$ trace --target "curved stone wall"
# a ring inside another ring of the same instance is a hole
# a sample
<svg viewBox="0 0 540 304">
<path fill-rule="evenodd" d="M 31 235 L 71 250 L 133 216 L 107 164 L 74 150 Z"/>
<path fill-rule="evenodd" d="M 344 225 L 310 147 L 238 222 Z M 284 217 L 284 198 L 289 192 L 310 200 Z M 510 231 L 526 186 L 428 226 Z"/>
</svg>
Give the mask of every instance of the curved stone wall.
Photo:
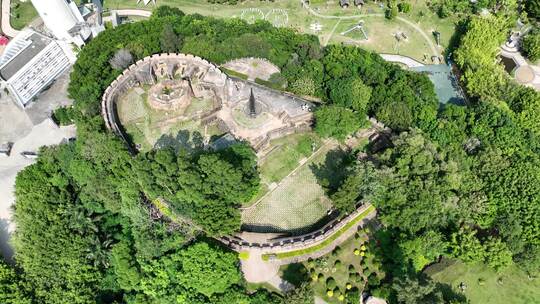
<svg viewBox="0 0 540 304">
<path fill-rule="evenodd" d="M 216 86 L 224 86 L 227 76 L 215 65 L 200 57 L 188 54 L 172 53 L 164 53 L 148 56 L 136 62 L 123 71 L 107 88 L 102 98 L 102 113 L 106 126 L 131 145 L 119 121 L 116 102 L 118 97 L 123 93 L 136 86 L 142 84 L 150 84 L 152 85 L 156 83 L 156 71 L 174 76 L 176 72 L 175 69 L 183 62 L 192 62 L 198 65 L 208 67 L 207 72 L 213 75 L 204 75 L 203 77 L 209 76 L 209 81 L 213 81 Z"/>
<path fill-rule="evenodd" d="M 222 237 L 220 241 L 232 249 L 238 252 L 256 249 L 268 250 L 269 253 L 276 252 L 291 251 L 313 246 L 327 239 L 372 206 L 372 205 L 368 203 L 364 204 L 360 203 L 359 207 L 353 212 L 345 217 L 335 219 L 321 228 L 306 234 L 298 236 L 277 238 L 269 242 L 260 243 L 254 242 L 250 242 L 237 235 L 226 237 Z"/>
<path fill-rule="evenodd" d="M 272 139 L 294 133 L 309 130 L 311 126 L 313 104 L 309 101 L 286 92 L 279 91 L 265 87 L 254 82 L 227 76 L 215 65 L 200 57 L 187 54 L 169 53 L 149 56 L 142 59 L 133 64 L 114 80 L 106 90 L 102 98 L 102 115 L 108 128 L 124 139 L 129 144 L 131 151 L 135 152 L 119 120 L 117 108 L 117 99 L 131 88 L 145 84 L 153 86 L 165 79 L 197 79 L 196 84 L 189 87 L 191 93 L 197 98 L 201 96 L 202 92 L 211 90 L 215 96 L 216 102 L 220 103 L 219 110 L 214 113 L 216 119 L 224 121 L 223 125 L 238 139 L 248 141 L 256 151 L 262 150 L 268 143 Z M 272 123 L 260 128 L 247 128 L 236 123 L 229 113 L 237 104 L 248 97 L 251 90 L 262 99 L 257 101 L 265 105 L 266 113 L 270 113 L 274 119 Z M 206 117 L 203 122 L 212 121 L 214 118 Z"/>
</svg>

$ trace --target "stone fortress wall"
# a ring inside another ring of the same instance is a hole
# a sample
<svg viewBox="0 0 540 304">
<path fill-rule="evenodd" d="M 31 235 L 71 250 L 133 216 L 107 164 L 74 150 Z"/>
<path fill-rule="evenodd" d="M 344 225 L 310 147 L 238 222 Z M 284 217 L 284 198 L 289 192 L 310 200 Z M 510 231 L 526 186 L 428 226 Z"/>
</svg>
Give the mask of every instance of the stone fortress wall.
<svg viewBox="0 0 540 304">
<path fill-rule="evenodd" d="M 114 132 L 131 146 L 129 139 L 120 122 L 117 109 L 117 99 L 134 87 L 142 85 L 156 85 L 161 78 L 172 79 L 179 74 L 187 74 L 196 76 L 199 81 L 196 85 L 214 92 L 214 109 L 210 112 L 190 119 L 199 119 L 204 125 L 216 121 L 222 131 L 231 133 L 238 139 L 249 141 L 254 149 L 258 151 L 267 145 L 270 140 L 276 138 L 290 134 L 309 130 L 311 126 L 312 115 L 311 111 L 312 105 L 309 101 L 287 93 L 265 87 L 254 82 L 228 76 L 215 65 L 200 57 L 188 54 L 170 53 L 164 53 L 146 57 L 134 63 L 115 79 L 106 90 L 102 98 L 102 115 L 108 128 Z M 235 122 L 230 113 L 224 113 L 243 103 L 248 99 L 250 90 L 252 90 L 274 119 L 274 125 L 258 128 L 248 129 Z M 195 95 L 197 90 L 193 89 Z"/>
<path fill-rule="evenodd" d="M 213 64 L 202 58 L 188 54 L 168 53 L 162 53 L 148 56 L 136 62 L 123 71 L 109 86 L 106 90 L 102 98 L 102 113 L 106 126 L 128 143 L 130 143 L 119 121 L 116 102 L 118 97 L 134 87 L 142 84 L 155 85 L 157 81 L 156 69 L 159 73 L 174 75 L 179 64 L 184 63 L 196 64 L 201 67 L 208 67 L 205 74 L 201 75 L 203 80 L 208 80 L 207 84 L 203 83 L 202 85 L 215 86 L 219 91 L 219 86 L 223 87 L 227 76 L 222 72 Z M 160 72 L 159 69 L 159 64 L 165 64 Z M 213 115 L 220 109 L 215 109 Z"/>
<path fill-rule="evenodd" d="M 285 124 L 281 127 L 270 130 L 250 141 L 255 150 L 260 150 L 271 140 L 289 134 L 310 130 L 312 117 L 311 109 L 312 105 L 309 101 L 288 93 L 268 88 L 253 82 L 225 75 L 218 67 L 204 59 L 189 54 L 168 53 L 149 56 L 137 61 L 121 73 L 110 85 L 106 90 L 102 98 L 102 113 L 106 126 L 128 143 L 131 152 L 136 153 L 120 122 L 117 112 L 117 100 L 120 96 L 136 86 L 157 84 L 159 75 L 173 77 L 179 65 L 188 63 L 202 68 L 197 73 L 203 87 L 213 90 L 216 96 L 215 107 L 211 112 L 191 118 L 200 119 L 203 124 L 217 121 L 220 129 L 230 131 L 234 134 L 236 126 L 222 120 L 218 115 L 225 105 L 231 108 L 248 98 L 248 93 L 251 89 L 257 94 L 264 95 L 262 102 L 267 104 L 268 110 Z M 238 235 L 223 237 L 219 239 L 223 244 L 238 252 L 245 250 L 260 249 L 270 252 L 275 252 L 295 250 L 318 244 L 334 234 L 368 208 L 371 204 L 361 204 L 358 209 L 344 218 L 336 219 L 315 231 L 299 236 L 274 238 L 266 242 L 260 243 L 247 240 Z M 361 221 L 368 221 L 371 216 Z"/>
<path fill-rule="evenodd" d="M 356 210 L 347 216 L 333 220 L 321 228 L 306 234 L 298 236 L 276 238 L 269 241 L 260 243 L 256 242 L 251 242 L 242 238 L 240 234 L 231 236 L 225 236 L 220 238 L 221 242 L 233 250 L 238 252 L 256 249 L 264 250 L 271 254 L 273 252 L 282 252 L 303 249 L 319 244 L 331 236 L 373 205 L 367 203 L 359 202 Z M 372 219 L 375 213 L 371 213 L 358 223 L 359 225 L 363 224 Z"/>
</svg>

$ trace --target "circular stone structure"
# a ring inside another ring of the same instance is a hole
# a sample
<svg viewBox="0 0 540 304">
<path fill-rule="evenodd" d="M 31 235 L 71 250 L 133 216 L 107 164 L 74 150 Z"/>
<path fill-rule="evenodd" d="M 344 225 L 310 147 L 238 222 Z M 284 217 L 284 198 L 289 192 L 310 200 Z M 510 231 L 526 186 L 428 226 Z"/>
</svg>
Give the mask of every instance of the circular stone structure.
<svg viewBox="0 0 540 304">
<path fill-rule="evenodd" d="M 151 107 L 155 109 L 168 111 L 171 110 L 175 110 L 184 109 L 191 104 L 191 100 L 194 96 L 190 86 L 189 81 L 183 79 L 177 80 L 175 79 L 171 80 L 167 79 L 151 87 L 148 93 L 148 102 Z"/>
<path fill-rule="evenodd" d="M 102 98 L 102 115 L 108 128 L 124 139 L 131 148 L 133 143 L 129 141 L 118 115 L 117 102 L 121 96 L 132 89 L 144 86 L 150 86 L 147 103 L 154 109 L 167 111 L 187 108 L 194 98 L 206 98 L 211 95 L 216 99 L 223 95 L 227 77 L 213 64 L 197 56 L 187 54 L 169 53 L 147 56 L 133 64 L 115 79 L 106 90 Z"/>
<path fill-rule="evenodd" d="M 518 67 L 515 71 L 515 79 L 520 83 L 524 84 L 532 82 L 534 80 L 535 74 L 533 70 L 530 66 L 527 65 L 523 65 Z"/>
<path fill-rule="evenodd" d="M 114 80 L 104 93 L 102 100 L 102 114 L 107 127 L 120 136 L 132 149 L 136 143 L 130 141 L 125 126 L 142 132 L 148 145 L 155 145 L 156 132 L 166 132 L 172 125 L 186 123 L 197 127 L 203 127 L 205 135 L 207 131 L 206 126 L 210 124 L 216 125 L 221 133 L 229 133 L 237 140 L 246 140 L 257 152 L 262 149 L 273 139 L 294 133 L 311 130 L 313 105 L 308 100 L 277 90 L 271 89 L 248 80 L 227 76 L 211 63 L 194 55 L 168 53 L 149 56 L 133 64 Z M 268 73 L 267 61 L 260 59 L 250 62 L 252 67 L 258 66 Z M 138 115 L 131 115 L 130 125 L 123 126 L 122 118 L 131 113 L 131 109 L 139 108 Z M 143 102 L 147 104 L 150 112 L 146 111 Z"/>
</svg>

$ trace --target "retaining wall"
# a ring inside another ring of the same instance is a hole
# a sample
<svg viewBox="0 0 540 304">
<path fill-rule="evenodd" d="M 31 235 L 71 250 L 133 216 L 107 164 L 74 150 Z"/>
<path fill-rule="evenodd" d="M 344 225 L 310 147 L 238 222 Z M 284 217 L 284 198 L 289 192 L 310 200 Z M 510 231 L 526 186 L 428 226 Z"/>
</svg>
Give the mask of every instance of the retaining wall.
<svg viewBox="0 0 540 304">
<path fill-rule="evenodd" d="M 336 219 L 327 224 L 321 228 L 312 232 L 299 236 L 277 238 L 270 242 L 262 243 L 248 242 L 237 235 L 220 238 L 220 241 L 232 249 L 239 252 L 255 249 L 268 249 L 275 252 L 284 251 L 288 251 L 305 248 L 306 246 L 318 244 L 338 231 L 348 223 L 372 205 L 370 204 L 363 204 L 353 212 L 345 217 Z"/>
</svg>

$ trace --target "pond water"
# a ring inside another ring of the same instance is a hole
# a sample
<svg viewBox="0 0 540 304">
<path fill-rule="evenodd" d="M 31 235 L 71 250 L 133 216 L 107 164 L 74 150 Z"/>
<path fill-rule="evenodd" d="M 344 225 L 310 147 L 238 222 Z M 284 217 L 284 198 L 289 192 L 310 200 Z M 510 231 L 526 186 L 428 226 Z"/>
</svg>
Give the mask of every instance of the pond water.
<svg viewBox="0 0 540 304">
<path fill-rule="evenodd" d="M 450 66 L 445 64 L 440 64 L 438 65 L 427 65 L 419 67 L 414 67 L 410 69 L 422 73 L 426 73 L 430 80 L 433 82 L 438 99 L 441 104 L 445 104 L 450 103 L 460 105 L 464 105 L 465 101 L 462 91 L 455 76 L 452 71 Z"/>
<path fill-rule="evenodd" d="M 505 70 L 508 74 L 512 74 L 512 73 L 515 69 L 517 66 L 516 62 L 511 58 L 502 56 L 497 57 L 499 58 L 505 69 Z"/>
</svg>

